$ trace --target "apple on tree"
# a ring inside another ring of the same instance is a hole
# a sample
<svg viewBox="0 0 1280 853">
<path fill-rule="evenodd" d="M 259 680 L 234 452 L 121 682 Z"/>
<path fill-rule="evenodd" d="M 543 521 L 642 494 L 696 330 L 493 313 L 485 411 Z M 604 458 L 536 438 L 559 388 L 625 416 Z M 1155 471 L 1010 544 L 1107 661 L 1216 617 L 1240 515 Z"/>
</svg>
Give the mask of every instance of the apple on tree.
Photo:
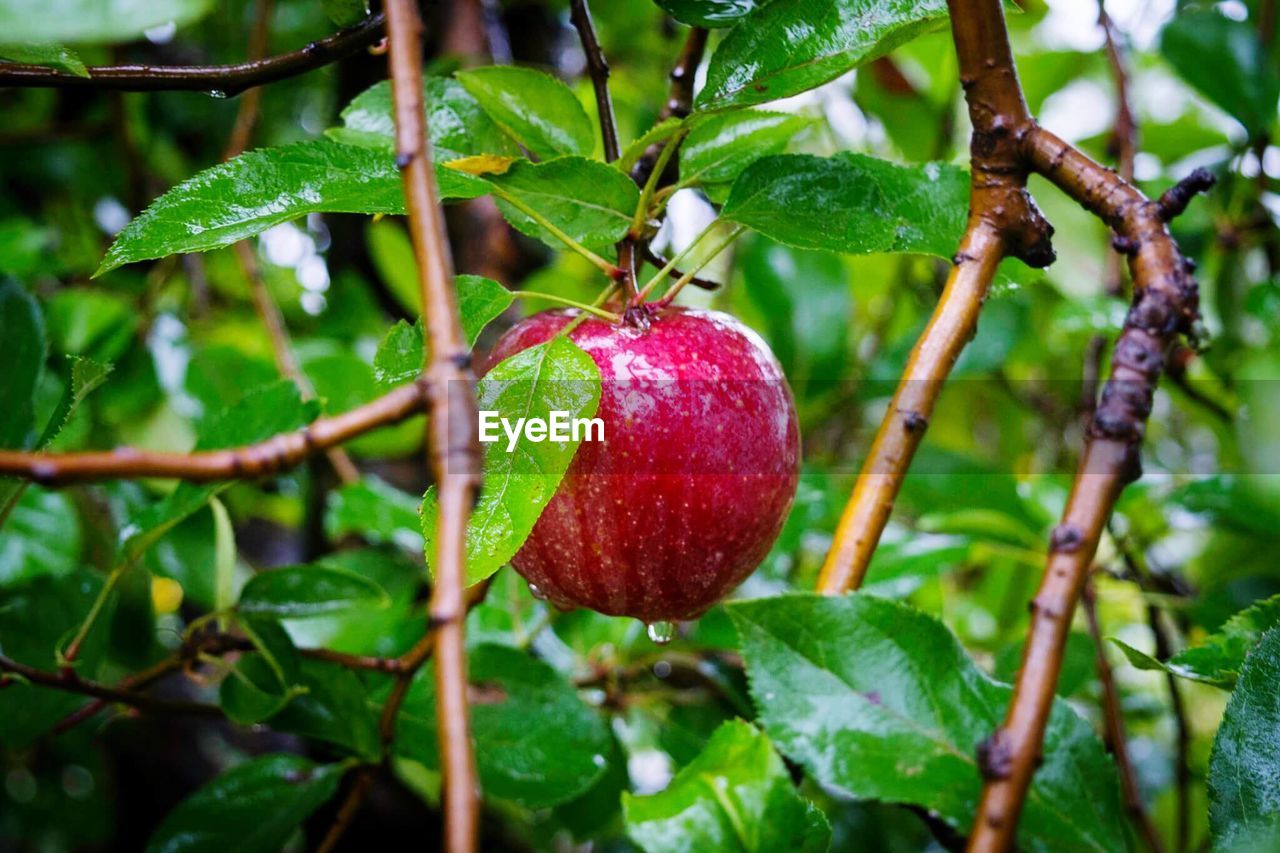
<svg viewBox="0 0 1280 853">
<path fill-rule="evenodd" d="M 597 416 L 605 422 L 604 441 L 583 441 L 560 487 L 511 564 L 556 605 L 589 607 L 605 614 L 633 616 L 649 624 L 656 639 L 665 631 L 651 626 L 698 617 L 755 570 L 777 537 L 796 492 L 800 436 L 793 399 L 779 364 L 760 337 L 725 313 L 676 307 L 645 306 L 651 318 L 647 329 L 561 310 L 537 314 L 516 325 L 499 340 L 482 369 L 564 332 L 597 363 L 603 383 Z"/>
</svg>

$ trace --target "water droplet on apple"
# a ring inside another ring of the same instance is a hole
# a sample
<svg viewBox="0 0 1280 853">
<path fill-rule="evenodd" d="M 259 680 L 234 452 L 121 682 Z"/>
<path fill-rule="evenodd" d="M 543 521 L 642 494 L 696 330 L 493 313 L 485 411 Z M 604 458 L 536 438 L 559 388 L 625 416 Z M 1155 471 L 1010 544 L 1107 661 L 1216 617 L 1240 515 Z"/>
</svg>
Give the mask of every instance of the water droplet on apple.
<svg viewBox="0 0 1280 853">
<path fill-rule="evenodd" d="M 647 635 L 652 642 L 658 645 L 665 645 L 671 642 L 675 635 L 676 627 L 673 622 L 665 620 L 660 620 L 646 625 L 646 629 Z"/>
<path fill-rule="evenodd" d="M 546 601 L 548 597 L 545 592 L 536 585 L 532 583 L 528 583 L 528 588 L 531 595 L 536 599 L 540 601 Z"/>
</svg>

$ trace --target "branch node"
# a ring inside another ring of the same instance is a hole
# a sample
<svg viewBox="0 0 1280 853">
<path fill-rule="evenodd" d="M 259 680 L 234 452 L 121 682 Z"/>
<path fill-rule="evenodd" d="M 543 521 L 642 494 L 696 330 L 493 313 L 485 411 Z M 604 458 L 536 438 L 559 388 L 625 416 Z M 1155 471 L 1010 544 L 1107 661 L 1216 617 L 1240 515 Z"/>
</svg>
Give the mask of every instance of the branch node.
<svg viewBox="0 0 1280 853">
<path fill-rule="evenodd" d="M 1135 255 L 1141 245 L 1136 240 L 1120 234 L 1116 234 L 1112 236 L 1111 244 L 1113 249 L 1117 252 L 1124 255 Z"/>
<path fill-rule="evenodd" d="M 1079 528 L 1069 523 L 1064 523 L 1055 527 L 1051 535 L 1050 544 L 1050 553 L 1073 553 L 1083 544 L 1084 537 Z"/>
<path fill-rule="evenodd" d="M 903 428 L 910 433 L 921 433 L 927 428 L 928 422 L 928 418 L 915 411 L 907 411 L 901 413 L 903 416 Z"/>
<path fill-rule="evenodd" d="M 990 736 L 978 744 L 976 752 L 979 771 L 984 779 L 991 781 L 1006 779 L 1011 774 L 1013 756 L 1011 746 L 1008 742 L 1003 729 L 996 729 Z"/>
<path fill-rule="evenodd" d="M 1163 193 L 1157 203 L 1160 216 L 1167 223 L 1182 213 L 1196 195 L 1206 192 L 1216 183 L 1216 177 L 1207 169 L 1202 167 L 1194 170 Z"/>
</svg>

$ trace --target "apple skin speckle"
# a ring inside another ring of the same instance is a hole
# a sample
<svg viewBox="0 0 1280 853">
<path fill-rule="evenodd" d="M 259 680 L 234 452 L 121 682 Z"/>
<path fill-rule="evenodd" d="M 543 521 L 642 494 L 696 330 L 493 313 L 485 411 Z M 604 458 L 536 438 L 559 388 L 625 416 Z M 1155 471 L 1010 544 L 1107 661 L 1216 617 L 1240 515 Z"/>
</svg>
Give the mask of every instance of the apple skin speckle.
<svg viewBox="0 0 1280 853">
<path fill-rule="evenodd" d="M 605 442 L 583 442 L 560 487 L 511 564 L 555 604 L 638 618 L 647 622 L 695 619 L 737 586 L 761 563 L 778 535 L 796 491 L 800 455 L 799 432 L 793 398 L 778 363 L 762 339 L 732 317 L 719 312 L 672 307 L 654 311 L 646 332 L 590 317 L 570 332 L 570 338 L 594 359 L 602 376 L 602 396 L 597 414 L 605 423 Z M 511 355 L 548 340 L 578 315 L 573 310 L 539 313 L 519 323 L 500 339 L 481 368 L 485 371 Z"/>
</svg>

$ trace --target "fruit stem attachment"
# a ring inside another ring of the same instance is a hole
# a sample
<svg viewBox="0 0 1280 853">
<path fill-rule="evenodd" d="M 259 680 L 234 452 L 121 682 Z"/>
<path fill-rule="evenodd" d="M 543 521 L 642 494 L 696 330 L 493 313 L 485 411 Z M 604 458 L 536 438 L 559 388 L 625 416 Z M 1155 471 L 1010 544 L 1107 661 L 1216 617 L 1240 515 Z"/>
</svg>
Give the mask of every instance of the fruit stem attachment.
<svg viewBox="0 0 1280 853">
<path fill-rule="evenodd" d="M 532 299 L 543 300 L 575 308 L 611 322 L 621 322 L 622 316 L 593 305 L 566 298 L 553 294 L 535 291 L 510 291 L 513 297 L 521 299 Z"/>
</svg>

